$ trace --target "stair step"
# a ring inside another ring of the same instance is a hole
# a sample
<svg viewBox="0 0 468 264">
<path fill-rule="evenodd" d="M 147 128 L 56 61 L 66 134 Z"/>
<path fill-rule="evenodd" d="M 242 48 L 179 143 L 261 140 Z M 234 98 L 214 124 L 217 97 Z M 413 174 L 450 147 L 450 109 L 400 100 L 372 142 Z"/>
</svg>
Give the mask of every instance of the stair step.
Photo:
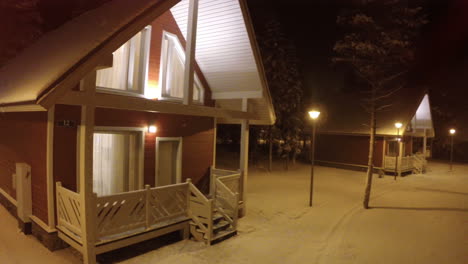
<svg viewBox="0 0 468 264">
<path fill-rule="evenodd" d="M 213 224 L 215 225 L 220 222 L 220 221 L 224 219 L 224 216 L 223 215 L 219 213 L 215 213 L 213 216 Z"/>
<path fill-rule="evenodd" d="M 235 230 L 229 229 L 231 230 L 226 230 L 219 233 L 214 236 L 210 243 L 212 245 L 219 243 L 227 239 L 236 235 L 237 235 L 237 231 Z"/>
<path fill-rule="evenodd" d="M 213 226 L 213 233 L 216 234 L 217 234 L 229 228 L 230 227 L 230 223 L 227 221 L 223 220 L 218 223 L 214 225 Z"/>
</svg>

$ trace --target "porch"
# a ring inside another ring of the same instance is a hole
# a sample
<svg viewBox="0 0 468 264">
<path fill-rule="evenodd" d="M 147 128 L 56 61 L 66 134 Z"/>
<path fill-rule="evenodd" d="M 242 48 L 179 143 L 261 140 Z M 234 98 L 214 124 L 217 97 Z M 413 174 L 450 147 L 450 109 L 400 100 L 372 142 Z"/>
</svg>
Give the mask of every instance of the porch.
<svg viewBox="0 0 468 264">
<path fill-rule="evenodd" d="M 402 157 L 402 156 L 397 157 L 385 155 L 383 167 L 385 172 L 392 172 L 400 175 L 403 173 L 411 172 L 412 173 L 422 173 L 425 169 L 427 162 L 424 154 L 413 154 Z"/>
<path fill-rule="evenodd" d="M 145 189 L 103 196 L 98 196 L 94 193 L 83 200 L 83 195 L 67 189 L 59 182 L 56 183 L 57 227 L 59 237 L 83 254 L 88 248 L 93 247 L 95 254 L 99 254 L 157 237 L 179 230 L 183 239 L 193 238 L 209 245 L 237 234 L 237 225 L 239 206 L 239 193 L 241 173 L 236 171 L 219 170 L 211 167 L 210 180 L 210 193 L 207 197 L 196 188 L 189 179 L 183 183 L 151 188 L 146 184 Z M 86 238 L 85 231 L 93 236 Z M 86 213 L 88 221 L 82 221 Z M 90 205 L 85 210 L 84 204 Z"/>
</svg>

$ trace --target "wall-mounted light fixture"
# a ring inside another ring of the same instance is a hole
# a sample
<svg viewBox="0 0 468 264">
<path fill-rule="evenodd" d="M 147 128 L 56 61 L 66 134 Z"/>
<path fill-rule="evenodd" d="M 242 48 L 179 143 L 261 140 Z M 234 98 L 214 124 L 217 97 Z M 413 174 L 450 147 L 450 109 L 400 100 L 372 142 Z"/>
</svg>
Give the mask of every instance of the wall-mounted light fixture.
<svg viewBox="0 0 468 264">
<path fill-rule="evenodd" d="M 151 125 L 149 126 L 148 127 L 148 133 L 156 133 L 157 131 L 157 127 L 155 125 Z"/>
</svg>

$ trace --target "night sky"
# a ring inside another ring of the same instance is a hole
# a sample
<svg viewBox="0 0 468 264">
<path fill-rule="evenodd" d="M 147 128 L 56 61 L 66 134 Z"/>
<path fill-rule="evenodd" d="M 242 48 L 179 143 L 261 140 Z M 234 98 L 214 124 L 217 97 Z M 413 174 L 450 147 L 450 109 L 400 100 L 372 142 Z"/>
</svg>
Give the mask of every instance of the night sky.
<svg viewBox="0 0 468 264">
<path fill-rule="evenodd" d="M 428 89 L 430 93 L 434 123 L 437 138 L 443 145 L 447 140 L 447 132 L 450 127 L 456 127 L 458 142 L 468 141 L 468 8 L 468 1 L 462 0 L 415 0 L 409 2 L 422 6 L 424 11 L 428 16 L 429 23 L 425 26 L 417 46 L 417 63 L 413 69 L 408 85 L 417 85 Z M 336 18 L 342 8 L 349 4 L 351 0 L 316 0 L 312 1 L 290 0 L 278 0 L 274 1 L 258 0 L 249 0 L 249 6 L 255 28 L 261 28 L 265 20 L 274 17 L 280 21 L 287 37 L 293 40 L 297 49 L 304 86 L 306 94 L 314 94 L 319 98 L 321 93 L 331 90 L 339 90 L 347 84 L 343 72 L 339 71 L 331 63 L 333 45 L 341 35 L 340 29 L 335 25 Z M 313 100 L 309 97 L 308 101 Z"/>
</svg>

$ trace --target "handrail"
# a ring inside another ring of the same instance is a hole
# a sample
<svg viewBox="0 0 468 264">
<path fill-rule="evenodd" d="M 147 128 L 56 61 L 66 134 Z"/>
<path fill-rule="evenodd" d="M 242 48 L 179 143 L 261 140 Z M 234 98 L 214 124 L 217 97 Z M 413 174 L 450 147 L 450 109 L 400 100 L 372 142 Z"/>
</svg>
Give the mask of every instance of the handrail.
<svg viewBox="0 0 468 264">
<path fill-rule="evenodd" d="M 240 177 L 240 173 L 238 173 L 231 175 L 221 176 L 217 177 L 217 180 L 228 180 L 232 178 L 236 178 Z"/>
<path fill-rule="evenodd" d="M 209 199 L 207 199 L 203 193 L 202 193 L 192 184 L 191 179 L 187 179 L 187 182 L 189 186 L 191 192 L 195 194 L 197 198 L 201 199 L 206 203 L 210 202 L 209 201 Z"/>
</svg>

